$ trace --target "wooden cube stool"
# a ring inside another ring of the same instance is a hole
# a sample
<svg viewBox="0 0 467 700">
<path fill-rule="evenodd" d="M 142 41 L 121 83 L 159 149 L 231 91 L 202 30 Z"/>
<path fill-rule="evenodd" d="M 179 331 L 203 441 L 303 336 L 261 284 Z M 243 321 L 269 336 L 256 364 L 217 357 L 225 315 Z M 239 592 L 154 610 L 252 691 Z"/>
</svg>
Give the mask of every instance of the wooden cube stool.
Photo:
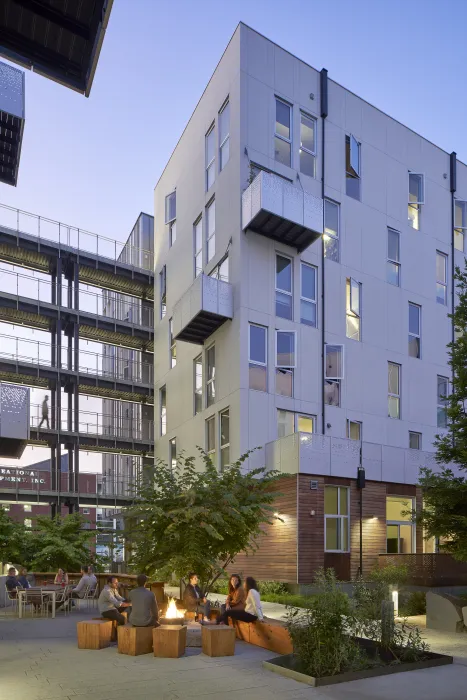
<svg viewBox="0 0 467 700">
<path fill-rule="evenodd" d="M 235 629 L 229 626 L 215 625 L 202 625 L 202 650 L 204 654 L 212 657 L 229 656 L 235 654 Z"/>
<path fill-rule="evenodd" d="M 108 620 L 90 620 L 86 621 L 77 622 L 78 649 L 87 649 L 98 650 L 110 646 L 112 633 L 112 621 Z"/>
<path fill-rule="evenodd" d="M 183 625 L 163 625 L 153 629 L 153 648 L 155 657 L 170 658 L 179 658 L 185 653 L 187 632 L 187 626 Z"/>
<path fill-rule="evenodd" d="M 118 634 L 118 653 L 134 656 L 151 653 L 153 650 L 153 633 L 154 627 L 135 627 L 127 624 L 123 626 L 119 626 L 117 630 Z"/>
<path fill-rule="evenodd" d="M 116 620 L 107 620 L 106 618 L 102 617 L 96 617 L 91 619 L 94 620 L 108 621 L 112 623 L 112 627 L 111 640 L 113 642 L 117 641 L 117 634 L 118 624 Z M 125 619 L 125 625 L 127 622 L 128 613 L 124 612 L 122 613 L 121 613 Z"/>
</svg>

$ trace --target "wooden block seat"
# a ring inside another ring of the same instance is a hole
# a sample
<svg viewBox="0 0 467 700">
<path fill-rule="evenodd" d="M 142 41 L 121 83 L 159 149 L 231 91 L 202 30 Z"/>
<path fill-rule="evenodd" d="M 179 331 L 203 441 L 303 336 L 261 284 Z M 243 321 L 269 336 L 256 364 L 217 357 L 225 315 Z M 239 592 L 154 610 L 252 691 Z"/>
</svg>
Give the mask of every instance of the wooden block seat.
<svg viewBox="0 0 467 700">
<path fill-rule="evenodd" d="M 106 622 L 111 622 L 112 625 L 111 640 L 113 642 L 117 641 L 117 634 L 118 624 L 116 620 L 108 620 L 107 618 L 101 617 L 96 617 L 91 619 L 96 620 L 98 620 Z M 120 613 L 124 616 L 125 620 L 125 624 L 127 622 L 127 618 L 128 614 L 126 612 L 122 612 L 124 613 Z"/>
<path fill-rule="evenodd" d="M 250 623 L 235 620 L 234 625 L 237 638 L 254 645 L 264 648 L 282 655 L 293 653 L 293 648 L 289 633 L 283 622 L 265 617 L 264 620 Z"/>
<path fill-rule="evenodd" d="M 231 656 L 235 654 L 235 640 L 236 636 L 235 629 L 228 626 L 206 625 L 202 625 L 202 650 L 205 655 L 212 657 Z"/>
<path fill-rule="evenodd" d="M 110 646 L 112 634 L 112 621 L 108 620 L 96 620 L 92 620 L 82 621 L 77 623 L 77 627 L 78 649 L 85 649 L 98 650 Z"/>
<path fill-rule="evenodd" d="M 153 633 L 154 627 L 136 627 L 129 624 L 117 627 L 118 641 L 118 653 L 134 656 L 151 653 L 153 650 Z"/>
<path fill-rule="evenodd" d="M 186 647 L 187 630 L 187 626 L 183 625 L 162 625 L 153 629 L 153 648 L 155 657 L 166 658 L 178 658 L 184 655 Z"/>
</svg>

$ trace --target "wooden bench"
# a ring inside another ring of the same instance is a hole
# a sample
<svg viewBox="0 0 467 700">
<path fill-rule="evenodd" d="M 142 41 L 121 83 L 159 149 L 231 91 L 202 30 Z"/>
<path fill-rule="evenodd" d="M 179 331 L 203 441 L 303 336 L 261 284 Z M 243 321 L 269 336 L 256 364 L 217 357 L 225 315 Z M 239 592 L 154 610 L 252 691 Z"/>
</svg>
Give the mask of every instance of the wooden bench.
<svg viewBox="0 0 467 700">
<path fill-rule="evenodd" d="M 126 624 L 117 628 L 118 640 L 118 653 L 134 656 L 151 653 L 153 650 L 153 626 L 147 627 L 136 627 Z"/>
<path fill-rule="evenodd" d="M 202 650 L 205 655 L 212 657 L 231 656 L 235 654 L 235 640 L 236 634 L 234 629 L 228 626 L 204 625 L 202 628 Z"/>
<path fill-rule="evenodd" d="M 98 650 L 110 646 L 112 633 L 112 621 L 108 620 L 92 620 L 77 622 L 77 627 L 78 649 L 85 649 Z"/>
<path fill-rule="evenodd" d="M 269 650 L 279 654 L 284 655 L 293 653 L 293 648 L 289 633 L 284 624 L 280 621 L 268 618 L 264 618 L 262 622 L 258 621 L 250 623 L 235 620 L 234 626 L 237 638 L 249 643 Z"/>
</svg>

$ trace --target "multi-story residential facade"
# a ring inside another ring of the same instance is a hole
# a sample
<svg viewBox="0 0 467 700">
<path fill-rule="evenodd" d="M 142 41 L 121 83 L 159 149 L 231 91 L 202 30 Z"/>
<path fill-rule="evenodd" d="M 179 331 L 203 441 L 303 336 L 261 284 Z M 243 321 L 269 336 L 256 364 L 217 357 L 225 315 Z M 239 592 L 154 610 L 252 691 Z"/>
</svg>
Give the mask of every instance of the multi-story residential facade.
<svg viewBox="0 0 467 700">
<path fill-rule="evenodd" d="M 262 577 L 309 583 L 317 566 L 332 565 L 344 579 L 355 575 L 360 563 L 360 499 L 362 495 L 363 569 L 377 565 L 379 555 L 434 551 L 434 543 L 425 541 L 404 511 L 421 504 L 417 483 L 420 465 L 433 465 L 433 439 L 446 425 L 444 396 L 448 393 L 450 376 L 446 346 L 452 339 L 453 265 L 463 265 L 467 191 L 467 166 L 363 100 L 253 30 L 239 24 L 155 188 L 155 454 L 173 462 L 179 453 L 192 454 L 202 445 L 220 468 L 257 446 L 247 463 L 251 467 L 265 464 L 284 473 L 276 506 L 281 519 L 271 524 L 256 556 L 237 560 L 235 567 Z M 357 488 L 358 467 L 366 469 L 366 488 Z"/>
</svg>

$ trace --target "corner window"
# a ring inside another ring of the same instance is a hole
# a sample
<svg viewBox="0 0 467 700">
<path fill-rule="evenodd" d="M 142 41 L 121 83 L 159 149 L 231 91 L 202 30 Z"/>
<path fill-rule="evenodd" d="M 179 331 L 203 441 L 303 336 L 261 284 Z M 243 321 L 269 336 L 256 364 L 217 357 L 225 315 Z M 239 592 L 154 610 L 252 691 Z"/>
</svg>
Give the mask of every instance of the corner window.
<svg viewBox="0 0 467 700">
<path fill-rule="evenodd" d="M 276 316 L 292 320 L 293 316 L 292 272 L 292 260 L 281 255 L 276 255 Z"/>
<path fill-rule="evenodd" d="M 400 233 L 394 229 L 388 228 L 387 232 L 388 236 L 387 253 L 387 282 L 395 286 L 400 286 Z"/>
<path fill-rule="evenodd" d="M 220 434 L 220 465 L 221 471 L 230 464 L 230 422 L 229 409 L 226 409 L 219 414 Z"/>
<path fill-rule="evenodd" d="M 346 283 L 346 336 L 349 338 L 357 341 L 361 341 L 361 284 L 352 278 L 347 278 Z"/>
<path fill-rule="evenodd" d="M 447 255 L 437 250 L 436 255 L 436 302 L 442 305 L 447 305 Z"/>
<path fill-rule="evenodd" d="M 353 421 L 348 419 L 346 426 L 346 437 L 352 440 L 361 441 L 362 437 L 362 426 L 361 422 L 357 421 Z"/>
<path fill-rule="evenodd" d="M 420 219 L 421 205 L 424 204 L 424 175 L 419 173 L 409 173 L 408 212 L 408 221 L 410 226 L 417 230 L 420 228 Z"/>
<path fill-rule="evenodd" d="M 386 496 L 387 543 L 387 553 L 394 554 L 410 554 L 415 552 L 415 525 L 412 521 L 411 517 L 411 513 L 413 509 L 413 499 L 404 497 L 394 496 Z"/>
<path fill-rule="evenodd" d="M 194 413 L 195 415 L 201 412 L 203 407 L 203 375 L 202 354 L 193 360 L 193 370 L 194 392 Z"/>
<path fill-rule="evenodd" d="M 267 328 L 253 324 L 249 324 L 249 388 L 259 391 L 267 391 Z"/>
<path fill-rule="evenodd" d="M 301 292 L 300 309 L 301 323 L 317 328 L 317 268 L 301 261 Z"/>
<path fill-rule="evenodd" d="M 176 219 L 176 191 L 175 191 L 166 196 L 165 201 L 165 223 L 169 224 Z"/>
<path fill-rule="evenodd" d="M 169 321 L 169 333 L 170 355 L 170 368 L 174 368 L 176 364 L 176 342 L 173 335 L 173 321 L 172 317 Z"/>
<path fill-rule="evenodd" d="M 207 263 L 211 260 L 215 253 L 215 200 L 212 200 L 206 208 L 206 227 L 207 249 Z"/>
<path fill-rule="evenodd" d="M 448 397 L 449 382 L 448 378 L 437 375 L 437 428 L 447 428 L 447 412 L 446 412 L 448 401 L 447 397 Z"/>
<path fill-rule="evenodd" d="M 210 189 L 214 183 L 215 179 L 215 126 L 213 122 L 205 137 L 205 148 L 206 170 L 206 192 Z"/>
<path fill-rule="evenodd" d="M 219 171 L 222 171 L 229 159 L 230 155 L 230 104 L 228 98 L 220 110 L 218 119 L 219 129 Z"/>
<path fill-rule="evenodd" d="M 410 431 L 409 432 L 409 449 L 420 450 L 422 449 L 421 445 L 422 439 L 422 434 L 418 432 Z"/>
<path fill-rule="evenodd" d="M 465 248 L 464 244 L 467 227 L 467 201 L 455 200 L 454 203 L 454 248 L 463 252 Z"/>
<path fill-rule="evenodd" d="M 400 419 L 400 372 L 401 368 L 399 364 L 388 362 L 388 418 Z"/>
<path fill-rule="evenodd" d="M 421 355 L 421 306 L 409 302 L 409 324 L 408 347 L 409 356 L 420 359 Z"/>
<path fill-rule="evenodd" d="M 346 194 L 355 199 L 360 200 L 361 194 L 361 144 L 356 140 L 354 136 L 351 134 L 345 137 L 346 174 Z"/>
<path fill-rule="evenodd" d="M 215 386 L 215 375 L 216 371 L 215 364 L 215 347 L 213 344 L 206 352 L 206 406 L 209 407 L 214 404 L 216 399 Z"/>
<path fill-rule="evenodd" d="M 316 426 L 316 416 L 312 415 L 302 414 L 296 414 L 296 431 L 306 433 L 314 433 Z"/>
<path fill-rule="evenodd" d="M 195 278 L 201 274 L 203 270 L 203 262 L 202 239 L 202 218 L 201 215 L 195 223 L 193 229 L 194 253 L 194 264 Z"/>
<path fill-rule="evenodd" d="M 324 203 L 324 232 L 323 236 L 324 254 L 325 258 L 339 263 L 340 255 L 339 230 L 339 205 L 331 200 L 326 199 Z"/>
<path fill-rule="evenodd" d="M 344 349 L 342 345 L 334 345 L 326 344 L 325 349 L 325 403 L 328 405 L 340 406 L 340 387 L 343 376 L 343 359 Z"/>
<path fill-rule="evenodd" d="M 159 398 L 160 420 L 160 435 L 163 436 L 166 434 L 167 428 L 167 422 L 166 399 L 166 388 L 164 385 L 159 391 Z"/>
<path fill-rule="evenodd" d="M 294 412 L 278 409 L 277 412 L 277 431 L 278 439 L 294 433 L 294 419 L 295 415 Z"/>
<path fill-rule="evenodd" d="M 166 313 L 166 265 L 164 265 L 159 275 L 160 291 L 160 318 L 162 319 L 165 317 Z"/>
<path fill-rule="evenodd" d="M 347 487 L 333 486 L 325 486 L 324 493 L 325 533 L 325 551 L 332 552 L 349 552 L 349 491 Z"/>
<path fill-rule="evenodd" d="M 210 418 L 206 420 L 206 452 L 211 460 L 214 466 L 216 466 L 216 451 L 215 428 L 215 416 L 211 416 Z"/>
<path fill-rule="evenodd" d="M 316 174 L 316 119 L 302 112 L 301 111 L 300 116 L 300 170 L 302 173 L 314 178 Z"/>
<path fill-rule="evenodd" d="M 169 463 L 173 471 L 176 468 L 177 464 L 177 457 L 176 438 L 172 438 L 169 442 Z"/>
<path fill-rule="evenodd" d="M 276 110 L 275 131 L 274 144 L 275 160 L 287 166 L 291 167 L 291 148 L 292 144 L 291 131 L 291 117 L 292 109 L 290 105 L 276 98 Z"/>
</svg>

